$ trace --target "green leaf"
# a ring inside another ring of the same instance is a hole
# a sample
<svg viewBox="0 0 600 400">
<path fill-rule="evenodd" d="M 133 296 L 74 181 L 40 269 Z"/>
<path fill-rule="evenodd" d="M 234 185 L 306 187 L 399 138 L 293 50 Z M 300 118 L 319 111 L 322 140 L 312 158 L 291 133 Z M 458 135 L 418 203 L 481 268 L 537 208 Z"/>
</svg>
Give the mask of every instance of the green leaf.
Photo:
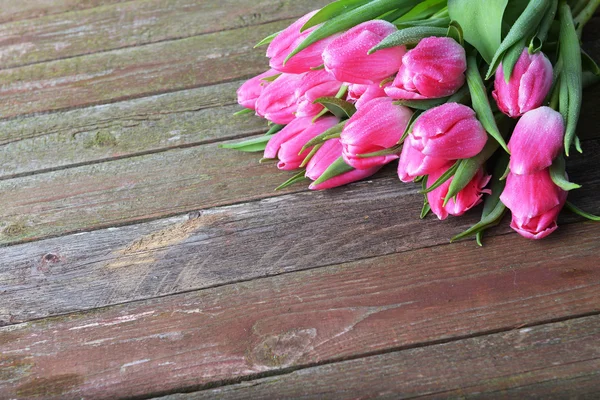
<svg viewBox="0 0 600 400">
<path fill-rule="evenodd" d="M 406 127 L 400 139 L 397 143 L 399 145 L 403 143 L 411 132 L 414 124 L 422 113 L 421 111 L 415 111 L 408 122 Z"/>
<path fill-rule="evenodd" d="M 317 185 L 322 183 L 332 178 L 347 172 L 354 170 L 354 168 L 345 163 L 341 155 L 340 157 L 331 164 L 323 173 L 318 179 L 314 181 L 312 185 Z"/>
<path fill-rule="evenodd" d="M 526 8 L 516 21 L 493 55 L 491 61 L 486 60 L 490 64 L 486 77 L 487 80 L 493 75 L 504 55 L 509 49 L 523 38 L 527 38 L 533 35 L 550 4 L 549 0 L 530 0 Z"/>
<path fill-rule="evenodd" d="M 302 170 L 289 179 L 285 182 L 278 186 L 275 190 L 278 191 L 288 187 L 294 184 L 299 182 L 308 181 L 309 179 L 305 177 L 305 170 Z"/>
<path fill-rule="evenodd" d="M 228 143 L 220 144 L 218 147 L 228 149 L 233 149 L 244 152 L 259 152 L 264 151 L 268 142 L 270 138 L 269 136 L 262 136 L 254 138 L 235 143 Z"/>
<path fill-rule="evenodd" d="M 600 221 L 600 217 L 586 212 L 582 210 L 569 201 L 567 201 L 565 205 L 567 209 L 568 209 L 576 214 L 593 221 Z"/>
<path fill-rule="evenodd" d="M 575 137 L 577 124 L 581 107 L 582 93 L 582 67 L 581 50 L 578 37 L 575 28 L 569 6 L 565 3 L 560 5 L 559 14 L 560 21 L 559 54 L 563 61 L 563 69 L 562 74 L 566 88 L 568 98 L 565 123 L 566 123 L 564 142 L 565 154 L 569 157 L 569 151 Z M 564 116 L 562 109 L 560 113 Z"/>
<path fill-rule="evenodd" d="M 581 188 L 581 185 L 570 182 L 566 179 L 566 165 L 564 157 L 560 154 L 554 161 L 549 170 L 552 181 L 563 190 L 568 191 Z"/>
<path fill-rule="evenodd" d="M 255 112 L 254 111 L 254 110 L 246 108 L 243 109 L 238 111 L 232 114 L 235 116 L 238 116 L 247 114 Z"/>
<path fill-rule="evenodd" d="M 347 120 L 345 120 L 328 129 L 321 134 L 315 137 L 306 143 L 302 148 L 299 154 L 300 154 L 310 147 L 320 144 L 327 140 L 332 138 L 339 137 L 340 133 L 342 132 L 343 128 L 347 122 Z"/>
<path fill-rule="evenodd" d="M 268 82 L 272 82 L 276 80 L 281 74 L 282 73 L 280 73 L 270 76 L 261 78 L 260 80 Z"/>
<path fill-rule="evenodd" d="M 398 144 L 394 146 L 393 147 L 374 152 L 370 153 L 360 154 L 355 155 L 359 158 L 366 158 L 389 155 L 398 154 L 401 152 L 402 146 L 401 144 Z"/>
<path fill-rule="evenodd" d="M 312 32 L 286 57 L 285 62 L 296 54 L 314 43 L 341 31 L 346 30 L 366 21 L 371 20 L 385 13 L 409 4 L 415 4 L 419 0 L 372 0 L 365 4 L 330 19 Z"/>
<path fill-rule="evenodd" d="M 331 3 L 322 8 L 315 14 L 301 27 L 300 32 L 325 22 L 337 16 L 348 12 L 358 7 L 370 2 L 370 0 L 339 0 Z"/>
<path fill-rule="evenodd" d="M 422 2 L 411 8 L 412 9 L 394 22 L 400 22 L 416 20 L 421 20 L 430 17 L 445 7 L 447 2 L 446 0 L 426 0 Z"/>
<path fill-rule="evenodd" d="M 312 102 L 316 104 L 321 104 L 329 110 L 333 114 L 339 118 L 349 118 L 356 112 L 356 108 L 353 104 L 341 99 L 334 97 L 320 97 Z"/>
<path fill-rule="evenodd" d="M 272 135 L 278 132 L 285 127 L 285 125 L 279 124 L 273 124 L 269 130 L 264 134 L 267 136 Z"/>
<path fill-rule="evenodd" d="M 431 208 L 426 195 L 424 195 L 424 203 L 421 211 L 420 218 L 420 219 L 424 219 L 428 214 L 431 210 Z M 426 190 L 427 188 L 427 181 L 428 177 L 426 175 L 420 178 L 422 178 L 422 191 Z"/>
<path fill-rule="evenodd" d="M 508 0 L 495 0 L 491 1 L 473 0 L 448 0 L 448 9 L 451 19 L 458 22 L 462 28 L 465 40 L 477 49 L 488 63 L 491 61 L 496 49 L 500 46 L 501 40 L 502 16 L 506 7 Z"/>
<path fill-rule="evenodd" d="M 278 31 L 266 37 L 257 43 L 254 47 L 255 48 L 257 48 L 271 43 L 273 40 L 281 31 Z"/>
<path fill-rule="evenodd" d="M 505 206 L 500 200 L 500 196 L 505 186 L 505 181 L 498 178 L 508 165 L 508 154 L 502 153 L 500 158 L 496 164 L 492 178 L 491 193 L 485 200 L 481 220 L 470 228 L 455 236 L 451 240 L 451 242 L 465 238 L 472 235 L 477 235 L 477 243 L 481 246 L 482 231 L 498 224 L 502 218 L 506 210 Z"/>
<path fill-rule="evenodd" d="M 600 68 L 590 56 L 586 52 L 582 50 L 581 52 L 582 60 L 582 68 L 583 72 L 582 79 L 582 84 L 583 88 L 591 86 L 600 82 Z"/>
<path fill-rule="evenodd" d="M 461 190 L 465 188 L 469 182 L 473 179 L 479 170 L 483 165 L 494 153 L 499 147 L 498 143 L 492 140 L 488 140 L 481 152 L 475 156 L 468 159 L 463 159 L 458 161 L 458 165 L 454 177 L 451 182 L 443 204 L 445 206 L 450 199 L 458 194 Z"/>
<path fill-rule="evenodd" d="M 398 29 L 405 29 L 410 27 L 423 26 L 438 27 L 447 28 L 451 21 L 449 18 L 433 18 L 431 19 L 421 20 L 401 22 L 396 22 L 394 23 Z"/>
<path fill-rule="evenodd" d="M 310 160 L 318 150 L 322 147 L 324 143 L 319 143 L 313 147 L 309 153 L 304 159 L 300 165 L 300 168 L 302 168 L 306 166 Z M 299 154 L 299 155 L 302 154 L 302 150 Z"/>
<path fill-rule="evenodd" d="M 542 43 L 545 42 L 549 31 L 556 16 L 558 8 L 558 0 L 552 0 L 551 4 L 543 18 L 540 24 L 538 31 L 536 35 L 537 39 Z"/>
<path fill-rule="evenodd" d="M 458 43 L 462 46 L 464 46 L 464 34 L 462 29 L 459 23 L 455 21 L 453 21 L 449 24 L 447 32 L 447 36 L 452 38 Z"/>
<path fill-rule="evenodd" d="M 436 36 L 441 37 L 446 36 L 448 30 L 444 28 L 424 26 L 416 26 L 418 27 L 407 28 L 394 32 L 381 41 L 380 43 L 369 50 L 367 54 L 371 54 L 379 50 L 387 48 L 410 44 L 416 44 L 425 37 Z"/>
<path fill-rule="evenodd" d="M 512 46 L 504 55 L 502 61 L 503 71 L 505 82 L 509 84 L 509 81 L 515 66 L 519 58 L 522 53 L 526 43 L 526 39 L 523 38 Z"/>
<path fill-rule="evenodd" d="M 452 167 L 451 167 L 446 171 L 430 186 L 422 190 L 421 191 L 422 194 L 430 193 L 432 191 L 438 188 L 439 187 L 451 178 L 452 178 L 455 173 L 457 170 L 460 164 L 460 160 L 457 160 L 453 165 Z"/>
<path fill-rule="evenodd" d="M 459 103 L 463 103 L 468 97 L 469 89 L 465 84 L 461 89 L 451 96 L 447 97 L 434 99 L 414 100 L 398 100 L 394 101 L 394 104 L 401 105 L 421 111 L 425 111 L 443 104 L 448 103 L 454 102 Z"/>
<path fill-rule="evenodd" d="M 483 127 L 508 154 L 509 151 L 502 135 L 499 130 L 490 105 L 485 87 L 478 68 L 475 54 L 470 54 L 467 58 L 467 67 L 466 78 L 472 101 L 472 105 Z"/>
</svg>

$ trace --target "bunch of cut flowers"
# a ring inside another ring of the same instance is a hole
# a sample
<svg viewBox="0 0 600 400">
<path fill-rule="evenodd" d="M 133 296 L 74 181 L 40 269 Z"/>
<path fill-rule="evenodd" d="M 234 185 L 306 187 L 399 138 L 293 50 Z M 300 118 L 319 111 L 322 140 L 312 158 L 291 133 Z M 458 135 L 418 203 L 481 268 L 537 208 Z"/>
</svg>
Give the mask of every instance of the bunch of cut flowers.
<svg viewBox="0 0 600 400">
<path fill-rule="evenodd" d="M 275 160 L 278 169 L 299 171 L 279 188 L 310 179 L 310 189 L 320 190 L 339 186 L 371 176 L 386 164 L 396 161 L 399 181 L 420 183 L 425 198 L 421 218 L 431 211 L 442 221 L 449 215 L 459 216 L 484 200 L 481 221 L 452 239 L 476 235 L 479 245 L 484 230 L 499 223 L 507 209 L 512 213 L 511 227 L 525 238 L 540 239 L 557 230 L 557 216 L 564 206 L 585 217 L 598 220 L 567 201 L 568 191 L 581 187 L 567 179 L 565 158 L 574 150 L 582 152 L 576 132 L 584 87 L 600 81 L 600 69 L 580 47 L 581 31 L 598 7 L 600 0 L 339 0 L 304 16 L 285 29 L 264 39 L 257 46 L 268 45 L 269 70 L 245 82 L 237 91 L 238 101 L 245 109 L 238 113 L 252 112 L 267 120 L 270 128 L 264 136 L 222 146 L 245 151 L 262 151 L 264 160 Z"/>
</svg>

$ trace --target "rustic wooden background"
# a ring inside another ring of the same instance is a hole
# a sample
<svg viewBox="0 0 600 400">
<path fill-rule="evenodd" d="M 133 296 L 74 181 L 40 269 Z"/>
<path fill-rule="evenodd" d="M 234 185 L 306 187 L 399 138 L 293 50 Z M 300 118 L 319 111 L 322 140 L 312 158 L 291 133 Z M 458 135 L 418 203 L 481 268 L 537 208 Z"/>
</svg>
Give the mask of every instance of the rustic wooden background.
<svg viewBox="0 0 600 400">
<path fill-rule="evenodd" d="M 300 185 L 278 193 L 272 189 L 291 175 L 257 163 L 258 156 L 218 149 L 219 144 L 263 133 L 266 125 L 251 115 L 231 117 L 236 110 L 235 90 L 245 79 L 267 69 L 264 48 L 253 49 L 254 43 L 328 0 L 291 1 L 105 0 L 6 0 L 0 2 L 0 356 L 0 398 L 148 398 L 167 395 L 167 399 L 299 397 L 303 398 L 438 397 L 501 398 L 598 398 L 600 394 L 600 226 L 564 212 L 557 233 L 536 243 L 522 239 L 504 224 L 487 234 L 484 249 L 469 240 L 449 245 L 448 238 L 476 222 L 479 211 L 445 221 L 418 219 L 422 198 L 416 186 L 399 183 L 391 166 L 370 180 L 317 194 Z M 600 132 L 598 87 L 586 91 L 580 131 L 585 153 L 568 159 L 570 178 L 584 186 L 569 198 L 587 211 L 600 213 Z M 600 60 L 600 18 L 596 17 L 584 33 L 585 47 Z"/>
</svg>

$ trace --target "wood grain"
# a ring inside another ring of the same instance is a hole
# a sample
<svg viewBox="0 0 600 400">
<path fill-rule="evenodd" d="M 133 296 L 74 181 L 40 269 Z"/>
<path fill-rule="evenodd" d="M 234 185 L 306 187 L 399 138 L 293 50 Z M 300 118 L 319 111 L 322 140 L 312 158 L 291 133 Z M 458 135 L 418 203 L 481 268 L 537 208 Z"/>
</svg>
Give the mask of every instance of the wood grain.
<svg viewBox="0 0 600 400">
<path fill-rule="evenodd" d="M 0 321 L 5 324 L 21 322 L 42 317 L 177 293 L 287 272 L 317 267 L 448 243 L 449 238 L 467 228 L 479 219 L 479 208 L 460 218 L 451 218 L 440 223 L 435 216 L 419 221 L 418 214 L 422 204 L 422 195 L 418 194 L 418 186 L 399 183 L 390 167 L 378 179 L 324 192 L 302 192 L 259 201 L 209 209 L 199 213 L 144 223 L 55 238 L 4 248 L 0 255 L 0 287 L 4 301 L 0 303 Z M 585 173 L 591 161 L 572 167 L 571 177 L 585 186 L 573 193 L 571 200 L 589 212 L 600 213 L 600 204 L 597 194 L 600 189 L 600 173 Z M 171 192 L 166 189 L 162 203 L 176 200 L 181 188 Z M 493 234 L 503 234 L 510 231 L 507 220 Z M 76 207 L 72 218 L 81 218 L 86 207 Z M 572 214 L 565 213 L 559 225 L 574 221 Z M 264 165 L 266 174 L 274 171 Z M 588 154 L 597 153 L 595 148 L 589 150 Z M 140 210 L 147 212 L 148 204 Z M 130 217 L 131 211 L 123 215 Z"/>
<path fill-rule="evenodd" d="M 183 0 L 136 0 L 30 20 L 21 21 L 0 25 L 0 66 L 6 68 L 58 59 L 175 39 L 179 39 L 208 33 L 260 24 L 297 17 L 329 3 L 325 0 L 295 1 L 269 0 L 260 0 L 250 3 L 245 3 L 238 0 L 209 1 Z"/>
<path fill-rule="evenodd" d="M 52 318 L 0 328 L 0 342 L 3 346 L 4 367 L 0 389 L 0 397 L 41 396 L 48 398 L 111 398 L 155 394 L 212 384 L 269 372 L 366 355 L 374 352 L 456 338 L 577 315 L 600 312 L 600 271 L 597 267 L 599 224 L 570 224 L 545 241 L 524 241 L 512 234 L 490 238 L 484 253 L 470 242 L 435 247 L 323 268 L 223 286 L 206 290 Z M 200 272 L 203 268 L 200 254 L 195 264 Z M 563 249 L 576 247 L 579 251 L 566 253 Z"/>
<path fill-rule="evenodd" d="M 160 397 L 161 400 L 187 400 L 215 399 L 232 400 L 269 398 L 275 392 L 279 398 L 310 399 L 351 399 L 364 398 L 403 399 L 421 398 L 516 399 L 535 398 L 554 399 L 577 398 L 597 398 L 600 393 L 600 316 L 587 317 L 451 342 L 299 370 L 286 375 L 256 380 L 200 392 Z"/>
<path fill-rule="evenodd" d="M 89 163 L 103 161 L 156 151 L 248 136 L 266 131 L 267 127 L 266 121 L 252 115 L 231 116 L 234 112 L 242 109 L 237 104 L 235 92 L 242 80 L 195 89 L 58 113 L 53 113 L 0 121 L 0 179 L 4 179 Z"/>
<path fill-rule="evenodd" d="M 81 230 L 90 230 L 133 223 L 218 206 L 278 195 L 273 189 L 291 175 L 277 170 L 273 165 L 261 165 L 257 163 L 255 154 L 243 154 L 233 151 L 219 150 L 217 143 L 182 149 L 73 168 L 42 174 L 0 181 L 0 204 L 4 205 L 0 213 L 0 244 L 7 244 L 70 233 Z M 569 170 L 574 180 L 579 180 L 578 169 L 587 170 L 598 162 L 600 144 L 596 140 L 585 143 L 585 155 L 575 155 Z M 592 169 L 586 179 L 595 179 L 600 171 Z M 304 186 L 296 185 L 286 191 L 306 190 Z"/>
<path fill-rule="evenodd" d="M 287 26 L 293 20 L 283 20 L 277 22 L 197 36 L 180 40 L 170 41 L 88 55 L 9 69 L 0 70 L 0 117 L 6 118 L 26 114 L 87 106 L 185 89 L 234 80 L 255 75 L 269 68 L 263 49 L 252 49 L 254 44 L 266 36 Z"/>
<path fill-rule="evenodd" d="M 49 15 L 54 15 L 75 10 L 82 10 L 105 5 L 124 2 L 130 0 L 23 0 L 17 1 L 3 0 L 0 15 L 0 23 L 4 23 L 12 21 L 37 18 Z"/>
</svg>

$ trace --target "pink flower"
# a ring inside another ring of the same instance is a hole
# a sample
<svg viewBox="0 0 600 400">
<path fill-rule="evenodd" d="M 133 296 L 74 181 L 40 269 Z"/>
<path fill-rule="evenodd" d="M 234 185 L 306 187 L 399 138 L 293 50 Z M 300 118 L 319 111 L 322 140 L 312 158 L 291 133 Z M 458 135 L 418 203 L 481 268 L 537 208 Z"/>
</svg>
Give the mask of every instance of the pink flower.
<svg viewBox="0 0 600 400">
<path fill-rule="evenodd" d="M 466 69 L 466 56 L 463 47 L 451 38 L 447 37 L 431 37 L 421 40 L 415 48 L 407 52 L 402 59 L 402 64 L 399 69 L 398 73 L 391 86 L 387 87 L 385 91 L 389 96 L 395 99 L 418 99 L 437 98 L 449 96 L 454 93 L 464 84 L 465 78 L 464 73 Z"/>
<path fill-rule="evenodd" d="M 440 186 L 427 194 L 427 199 L 433 213 L 441 220 L 447 219 L 448 214 L 458 216 L 463 214 L 467 211 L 481 202 L 483 193 L 490 193 L 490 191 L 483 189 L 488 183 L 491 177 L 483 172 L 481 168 L 470 182 L 456 196 L 456 200 L 452 197 L 444 207 L 443 203 L 448 191 L 449 187 L 453 178 L 449 179 Z M 453 165 L 450 163 L 445 166 L 429 174 L 427 181 L 427 186 L 430 187 L 445 172 Z"/>
<path fill-rule="evenodd" d="M 385 92 L 383 87 L 378 84 L 372 84 L 368 85 L 360 84 L 349 84 L 348 87 L 347 101 L 354 102 L 355 106 L 357 109 L 369 101 L 375 98 L 383 97 L 387 96 Z"/>
<path fill-rule="evenodd" d="M 411 134 L 405 142 L 400 158 L 398 169 L 399 178 L 404 182 L 412 181 L 418 176 L 427 175 L 440 168 L 448 161 L 473 157 L 482 150 L 487 140 L 487 134 L 471 108 L 457 103 L 447 103 L 431 109 L 423 113 L 414 123 Z"/>
<path fill-rule="evenodd" d="M 340 121 L 335 117 L 330 116 L 320 118 L 313 123 L 311 117 L 296 118 L 270 139 L 265 149 L 264 158 L 279 158 L 278 168 L 284 170 L 290 170 L 297 169 L 310 151 L 310 147 L 301 153 L 300 152 L 303 146 L 312 139 L 338 123 Z"/>
<path fill-rule="evenodd" d="M 303 75 L 289 74 L 282 74 L 277 79 L 269 84 L 260 94 L 256 102 L 256 114 L 278 124 L 286 124 L 292 121 L 295 117 L 295 113 L 298 107 L 298 98 L 295 92 Z"/>
<path fill-rule="evenodd" d="M 237 93 L 238 103 L 244 107 L 255 111 L 257 99 L 264 89 L 270 82 L 261 79 L 279 74 L 277 71 L 271 69 L 246 81 L 238 88 Z"/>
<path fill-rule="evenodd" d="M 340 137 L 343 148 L 342 155 L 347 164 L 358 169 L 367 169 L 388 163 L 398 158 L 397 154 L 362 158 L 358 155 L 384 150 L 394 146 L 400 139 L 413 113 L 406 107 L 394 105 L 391 98 L 375 98 L 365 104 L 349 119 L 342 132 Z"/>
<path fill-rule="evenodd" d="M 301 79 L 295 91 L 295 95 L 298 99 L 298 106 L 296 114 L 297 117 L 314 116 L 323 110 L 323 106 L 319 104 L 313 104 L 314 100 L 320 97 L 331 96 L 335 96 L 343 84 L 336 80 L 331 74 L 324 70 L 312 71 L 303 74 Z"/>
<path fill-rule="evenodd" d="M 426 175 L 435 171 L 449 164 L 449 160 L 445 158 L 432 157 L 424 155 L 416 146 L 420 147 L 420 143 L 410 134 L 404 143 L 398 166 L 398 176 L 402 182 L 412 182 L 416 177 Z"/>
<path fill-rule="evenodd" d="M 312 44 L 292 57 L 284 64 L 285 58 L 313 31 L 319 27 L 317 26 L 312 27 L 300 33 L 301 27 L 319 10 L 315 10 L 307 14 L 292 24 L 277 35 L 269 45 L 266 54 L 270 59 L 269 65 L 277 71 L 296 74 L 306 72 L 322 64 L 322 60 L 321 56 L 326 46 L 335 36 L 324 39 Z"/>
<path fill-rule="evenodd" d="M 338 81 L 361 84 L 368 84 L 377 83 L 395 73 L 402 63 L 402 57 L 406 51 L 404 45 L 381 50 L 370 55 L 366 54 L 371 48 L 378 44 L 386 37 L 398 29 L 392 24 L 382 20 L 372 20 L 360 24 L 352 28 L 329 43 L 323 53 L 323 60 L 326 69 L 332 73 Z"/>
<path fill-rule="evenodd" d="M 509 174 L 506 180 L 506 186 L 499 199 L 512 211 L 511 227 L 524 237 L 532 239 L 540 239 L 547 236 L 557 229 L 556 219 L 560 211 L 566 202 L 567 192 L 562 190 L 552 182 L 548 169 L 544 169 L 528 175 Z"/>
<path fill-rule="evenodd" d="M 518 175 L 511 172 L 507 176 L 505 189 L 500 197 L 501 201 L 510 209 L 513 214 L 521 217 L 534 218 L 540 216 L 558 205 L 562 203 L 562 198 L 565 194 L 563 190 L 556 186 L 552 180 L 548 168 L 528 175 Z"/>
<path fill-rule="evenodd" d="M 564 130 L 564 124 L 561 114 L 548 107 L 540 107 L 533 110 L 526 112 L 518 122 L 509 141 L 508 146 L 511 153 L 510 162 L 510 169 L 512 173 L 522 175 L 532 173 L 549 167 L 562 149 Z"/>
<path fill-rule="evenodd" d="M 342 144 L 338 138 L 326 141 L 323 145 L 314 155 L 308 163 L 306 169 L 306 176 L 314 181 L 318 179 L 329 166 L 341 156 L 342 152 Z M 313 183 L 308 187 L 312 190 L 321 190 L 340 186 L 366 178 L 377 172 L 382 166 L 376 166 L 371 168 L 362 170 L 356 169 L 341 174 L 316 185 Z"/>
<path fill-rule="evenodd" d="M 501 111 L 513 118 L 520 116 L 529 111 L 541 106 L 551 87 L 553 78 L 553 72 L 552 65 L 543 53 L 529 54 L 528 49 L 524 48 L 515 66 L 508 83 L 505 80 L 502 63 L 496 70 L 493 95 Z"/>
</svg>

